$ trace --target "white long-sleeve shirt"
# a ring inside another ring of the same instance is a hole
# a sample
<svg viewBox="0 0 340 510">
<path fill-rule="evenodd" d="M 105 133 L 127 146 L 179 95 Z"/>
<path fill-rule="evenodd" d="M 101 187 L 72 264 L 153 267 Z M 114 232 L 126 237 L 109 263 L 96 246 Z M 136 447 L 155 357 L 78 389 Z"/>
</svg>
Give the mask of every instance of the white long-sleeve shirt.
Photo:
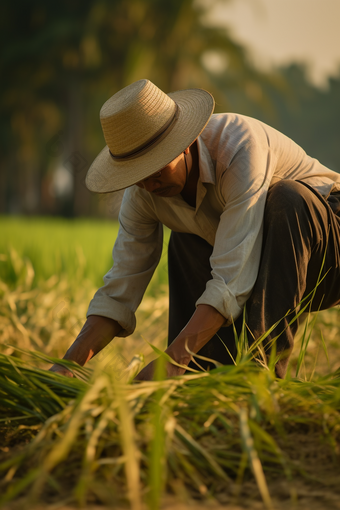
<svg viewBox="0 0 340 510">
<path fill-rule="evenodd" d="M 114 264 L 104 278 L 104 286 L 99 289 L 90 303 L 87 315 L 98 315 L 112 318 L 119 322 L 123 329 L 120 336 L 127 336 L 133 332 L 136 324 L 135 313 L 161 256 L 163 237 L 163 224 L 173 231 L 197 234 L 214 247 L 210 262 L 212 269 L 212 277 L 196 304 L 208 304 L 218 310 L 226 319 L 227 326 L 241 314 L 244 304 L 250 295 L 258 273 L 261 251 L 264 209 L 268 188 L 279 180 L 290 179 L 304 181 L 326 197 L 331 191 L 340 190 L 340 174 L 328 169 L 317 160 L 308 156 L 301 147 L 280 132 L 253 118 L 231 113 L 213 115 L 206 128 L 197 140 L 199 160 L 199 175 L 195 208 L 187 204 L 180 195 L 168 198 L 158 197 L 135 185 L 125 190 L 119 216 L 120 228 L 112 253 Z"/>
</svg>

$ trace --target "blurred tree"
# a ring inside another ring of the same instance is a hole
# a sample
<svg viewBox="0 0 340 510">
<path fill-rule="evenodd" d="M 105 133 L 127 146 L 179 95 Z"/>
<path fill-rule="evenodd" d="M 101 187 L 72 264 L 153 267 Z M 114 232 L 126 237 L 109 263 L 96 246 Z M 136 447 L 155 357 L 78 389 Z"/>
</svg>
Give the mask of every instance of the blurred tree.
<svg viewBox="0 0 340 510">
<path fill-rule="evenodd" d="M 226 91 L 243 88 L 254 103 L 263 103 L 266 98 L 261 95 L 255 81 L 261 77 L 250 64 L 244 49 L 233 40 L 228 31 L 205 25 L 204 16 L 209 4 L 196 3 L 191 0 L 106 0 L 43 0 L 3 0 L 0 7 L 0 37 L 2 52 L 0 63 L 1 119 L 0 130 L 1 158 L 0 162 L 1 182 L 0 209 L 7 212 L 58 213 L 69 215 L 91 214 L 98 208 L 98 200 L 85 189 L 84 180 L 88 166 L 104 144 L 98 117 L 100 107 L 107 98 L 122 87 L 138 79 L 148 77 L 165 91 L 191 87 L 206 88 L 213 92 L 221 109 L 227 108 Z M 220 62 L 220 73 L 210 70 L 211 62 L 215 59 Z M 64 197 L 61 203 L 57 193 L 58 188 Z M 50 191 L 54 182 L 54 194 Z"/>
<path fill-rule="evenodd" d="M 270 118 L 263 109 L 257 116 L 266 122 L 272 121 L 273 125 L 302 146 L 309 155 L 318 159 L 323 164 L 336 171 L 340 172 L 340 146 L 339 142 L 340 124 L 340 68 L 337 76 L 328 78 L 328 85 L 323 88 L 316 87 L 309 79 L 307 66 L 300 64 L 292 64 L 280 69 L 280 73 L 284 79 L 285 87 L 285 94 L 283 95 L 273 88 L 268 88 L 267 93 L 276 113 L 274 118 Z"/>
</svg>

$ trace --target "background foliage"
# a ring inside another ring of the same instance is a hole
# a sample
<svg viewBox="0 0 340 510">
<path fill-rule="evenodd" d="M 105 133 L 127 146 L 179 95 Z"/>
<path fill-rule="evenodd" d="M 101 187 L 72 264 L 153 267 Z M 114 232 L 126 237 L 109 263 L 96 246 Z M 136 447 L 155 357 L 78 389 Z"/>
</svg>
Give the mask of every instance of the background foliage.
<svg viewBox="0 0 340 510">
<path fill-rule="evenodd" d="M 4 0 L 0 6 L 0 41 L 2 50 L 0 60 L 0 213 L 42 214 L 72 216 L 96 215 L 115 217 L 119 206 L 119 195 L 92 196 L 85 187 L 84 180 L 89 165 L 104 145 L 99 119 L 99 110 L 105 100 L 122 87 L 140 78 L 149 78 L 166 92 L 191 87 L 204 87 L 214 94 L 217 104 L 216 111 L 234 111 L 257 117 L 280 129 L 303 146 L 307 152 L 339 171 L 339 145 L 337 141 L 340 113 L 340 76 L 330 78 L 328 89 L 320 90 L 309 82 L 303 65 L 296 65 L 269 73 L 259 72 L 253 65 L 244 48 L 234 40 L 231 30 L 214 27 L 205 23 L 205 14 L 213 3 L 188 0 L 76 0 L 46 1 Z"/>
</svg>

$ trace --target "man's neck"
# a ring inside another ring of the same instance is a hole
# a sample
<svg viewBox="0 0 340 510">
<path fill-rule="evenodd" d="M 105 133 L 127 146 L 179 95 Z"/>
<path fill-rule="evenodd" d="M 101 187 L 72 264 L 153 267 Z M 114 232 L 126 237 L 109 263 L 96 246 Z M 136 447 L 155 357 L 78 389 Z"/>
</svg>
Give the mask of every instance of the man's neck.
<svg viewBox="0 0 340 510">
<path fill-rule="evenodd" d="M 198 154 L 197 143 L 198 142 L 194 142 L 190 147 L 188 155 L 185 155 L 187 163 L 188 171 L 188 176 L 187 181 L 181 193 L 182 198 L 191 206 L 194 207 L 196 206 L 196 200 L 197 184 L 199 176 Z"/>
</svg>

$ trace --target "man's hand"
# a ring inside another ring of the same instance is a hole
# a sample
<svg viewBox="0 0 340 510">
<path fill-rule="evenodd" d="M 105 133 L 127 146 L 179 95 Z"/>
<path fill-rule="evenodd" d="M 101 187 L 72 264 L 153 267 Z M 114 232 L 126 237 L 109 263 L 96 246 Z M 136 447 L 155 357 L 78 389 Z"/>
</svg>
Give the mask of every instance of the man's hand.
<svg viewBox="0 0 340 510">
<path fill-rule="evenodd" d="M 197 353 L 213 336 L 220 328 L 225 323 L 226 319 L 214 308 L 209 305 L 199 305 L 187 325 L 165 351 L 171 358 L 181 365 L 189 365 L 191 358 L 190 352 Z M 136 376 L 135 380 L 145 381 L 154 379 L 156 364 L 157 360 L 155 360 L 148 365 Z M 165 368 L 165 372 L 164 377 L 171 377 L 185 374 L 185 370 L 166 361 Z"/>
<path fill-rule="evenodd" d="M 72 378 L 73 376 L 72 372 L 70 372 L 67 368 L 57 364 L 54 364 L 49 370 L 49 371 L 57 373 L 57 374 Z"/>
<path fill-rule="evenodd" d="M 137 381 L 152 381 L 155 377 L 155 373 L 157 369 L 157 363 L 159 362 L 159 358 L 154 360 L 141 370 L 134 380 Z M 183 375 L 187 369 L 178 367 L 166 361 L 165 366 L 165 370 L 164 377 L 166 378 Z"/>
<path fill-rule="evenodd" d="M 75 362 L 82 366 L 108 344 L 112 339 L 114 337 L 118 335 L 122 328 L 117 322 L 112 319 L 100 316 L 90 315 L 87 320 L 75 341 L 66 353 L 63 359 L 70 360 Z M 68 369 L 61 366 L 62 365 L 54 364 L 49 370 L 68 377 L 73 377 L 73 375 Z"/>
</svg>

